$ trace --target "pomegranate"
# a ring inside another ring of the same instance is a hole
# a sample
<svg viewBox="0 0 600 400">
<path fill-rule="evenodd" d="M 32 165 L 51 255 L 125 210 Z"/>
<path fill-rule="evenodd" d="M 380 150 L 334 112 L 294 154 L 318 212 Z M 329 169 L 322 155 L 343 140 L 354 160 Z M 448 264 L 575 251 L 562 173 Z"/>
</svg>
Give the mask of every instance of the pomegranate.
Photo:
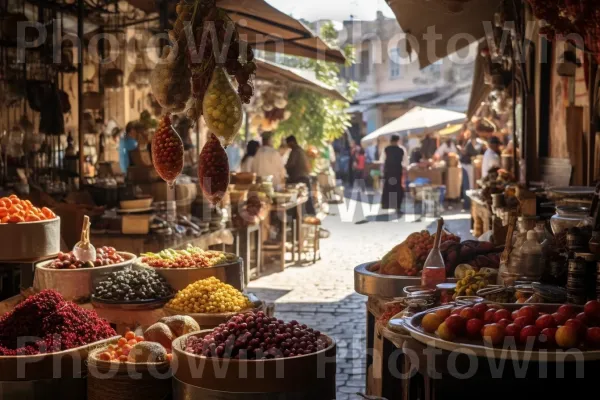
<svg viewBox="0 0 600 400">
<path fill-rule="evenodd" d="M 184 163 L 184 146 L 181 138 L 171 125 L 171 121 L 170 114 L 166 114 L 162 119 L 157 130 L 152 139 L 151 146 L 153 165 L 159 176 L 172 187 L 176 178 L 182 172 Z"/>
<path fill-rule="evenodd" d="M 222 199 L 226 192 L 229 184 L 229 165 L 227 155 L 220 142 L 214 134 L 211 134 L 209 139 L 200 153 L 198 174 L 200 185 L 204 195 L 212 204 L 216 204 Z"/>
</svg>

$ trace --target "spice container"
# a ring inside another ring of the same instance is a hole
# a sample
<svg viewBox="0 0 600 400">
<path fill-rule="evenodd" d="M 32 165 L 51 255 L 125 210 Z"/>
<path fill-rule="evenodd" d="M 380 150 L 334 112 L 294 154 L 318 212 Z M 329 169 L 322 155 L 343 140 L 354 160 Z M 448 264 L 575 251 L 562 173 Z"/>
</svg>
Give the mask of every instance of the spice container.
<svg viewBox="0 0 600 400">
<path fill-rule="evenodd" d="M 579 228 L 591 226 L 592 222 L 588 215 L 589 213 L 589 209 L 585 207 L 567 206 L 556 206 L 556 214 L 551 217 L 550 222 L 552 230 L 555 235 L 566 230 L 573 228 Z"/>
<path fill-rule="evenodd" d="M 548 263 L 548 267 L 545 274 L 542 279 L 543 283 L 551 284 L 564 287 L 567 282 L 567 261 L 566 257 L 561 256 L 557 256 Z"/>
<path fill-rule="evenodd" d="M 515 291 L 516 303 L 520 303 L 519 304 L 523 303 L 532 296 L 534 292 L 533 287 L 529 284 L 519 284 L 514 287 Z"/>
<path fill-rule="evenodd" d="M 406 286 L 403 290 L 407 297 L 411 299 L 419 299 L 424 300 L 429 303 L 434 304 L 437 300 L 437 294 L 436 289 L 429 288 L 420 286 Z"/>
<path fill-rule="evenodd" d="M 454 293 L 455 293 L 456 287 L 456 283 L 443 283 L 436 286 L 438 294 L 439 299 L 441 304 L 447 304 L 451 302 L 452 302 Z"/>
</svg>

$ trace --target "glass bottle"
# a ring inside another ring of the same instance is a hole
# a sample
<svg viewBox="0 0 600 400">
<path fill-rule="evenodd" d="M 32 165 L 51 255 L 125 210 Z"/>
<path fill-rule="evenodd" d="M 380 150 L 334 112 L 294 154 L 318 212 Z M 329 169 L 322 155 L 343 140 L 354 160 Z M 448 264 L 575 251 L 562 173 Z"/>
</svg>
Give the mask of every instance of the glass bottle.
<svg viewBox="0 0 600 400">
<path fill-rule="evenodd" d="M 445 264 L 440 249 L 440 243 L 442 234 L 443 218 L 438 219 L 437 233 L 434 241 L 434 245 L 425 262 L 423 267 L 421 284 L 422 286 L 435 289 L 437 285 L 446 281 L 446 275 Z"/>
</svg>

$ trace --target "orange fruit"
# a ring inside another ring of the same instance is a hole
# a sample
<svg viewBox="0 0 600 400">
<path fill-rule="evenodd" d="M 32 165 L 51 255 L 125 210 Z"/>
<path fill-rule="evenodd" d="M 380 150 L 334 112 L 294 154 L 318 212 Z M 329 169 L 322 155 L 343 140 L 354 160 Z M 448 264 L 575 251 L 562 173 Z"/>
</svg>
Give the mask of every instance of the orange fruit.
<svg viewBox="0 0 600 400">
<path fill-rule="evenodd" d="M 434 333 L 442 323 L 444 321 L 440 316 L 435 313 L 429 313 L 424 316 L 424 317 L 421 323 L 424 331 L 430 333 Z"/>
<path fill-rule="evenodd" d="M 48 219 L 52 219 L 56 217 L 56 216 L 49 208 L 45 207 L 43 207 L 42 210 L 43 215 Z"/>
</svg>

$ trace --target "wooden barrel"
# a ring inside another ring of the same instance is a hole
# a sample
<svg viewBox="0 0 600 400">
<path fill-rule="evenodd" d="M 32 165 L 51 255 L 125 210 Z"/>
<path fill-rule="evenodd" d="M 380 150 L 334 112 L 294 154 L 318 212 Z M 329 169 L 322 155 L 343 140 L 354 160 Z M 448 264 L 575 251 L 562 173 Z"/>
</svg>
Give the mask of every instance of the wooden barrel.
<svg viewBox="0 0 600 400">
<path fill-rule="evenodd" d="M 180 337 L 173 342 L 173 385 L 174 391 L 173 400 L 201 399 L 210 400 L 291 400 L 301 399 L 330 400 L 336 398 L 336 345 L 334 340 L 324 335 L 329 344 L 327 348 L 313 354 L 287 358 L 264 360 L 242 360 L 207 358 L 189 353 L 184 351 L 187 338 L 193 335 L 199 337 L 207 335 L 212 330 L 206 330 Z"/>
<path fill-rule="evenodd" d="M 132 265 L 136 257 L 134 254 L 125 252 L 117 252 L 126 260 L 121 263 L 101 267 L 74 269 L 55 269 L 47 267 L 55 260 L 46 261 L 36 265 L 34 281 L 33 287 L 36 292 L 47 289 L 53 289 L 57 291 L 67 300 L 81 303 L 89 301 L 90 297 L 93 292 L 95 286 L 103 277 L 112 272 L 123 269 Z"/>
<path fill-rule="evenodd" d="M 37 260 L 60 253 L 60 218 L 57 218 L 50 220 L 35 222 L 26 222 L 15 224 L 0 224 L 0 260 L 6 261 Z"/>
<path fill-rule="evenodd" d="M 91 348 L 103 345 L 115 339 L 111 338 L 103 341 L 73 349 L 53 353 L 30 356 L 0 356 L 0 399 L 38 400 L 55 399 L 79 400 L 86 398 L 86 382 L 87 370 L 86 361 Z"/>
<path fill-rule="evenodd" d="M 161 400 L 170 398 L 172 388 L 170 364 L 166 362 L 162 363 L 147 363 L 111 362 L 97 359 L 96 355 L 107 350 L 103 347 L 91 352 L 88 361 L 88 376 L 87 399 L 92 400 L 122 399 L 139 400 Z"/>
<path fill-rule="evenodd" d="M 243 260 L 240 257 L 236 262 L 205 268 L 152 268 L 159 274 L 164 277 L 169 284 L 177 291 L 182 290 L 190 284 L 200 280 L 214 276 L 223 282 L 231 285 L 238 290 L 243 291 L 245 287 L 243 264 Z M 135 263 L 140 265 L 150 267 L 143 263 L 138 259 Z"/>
</svg>

